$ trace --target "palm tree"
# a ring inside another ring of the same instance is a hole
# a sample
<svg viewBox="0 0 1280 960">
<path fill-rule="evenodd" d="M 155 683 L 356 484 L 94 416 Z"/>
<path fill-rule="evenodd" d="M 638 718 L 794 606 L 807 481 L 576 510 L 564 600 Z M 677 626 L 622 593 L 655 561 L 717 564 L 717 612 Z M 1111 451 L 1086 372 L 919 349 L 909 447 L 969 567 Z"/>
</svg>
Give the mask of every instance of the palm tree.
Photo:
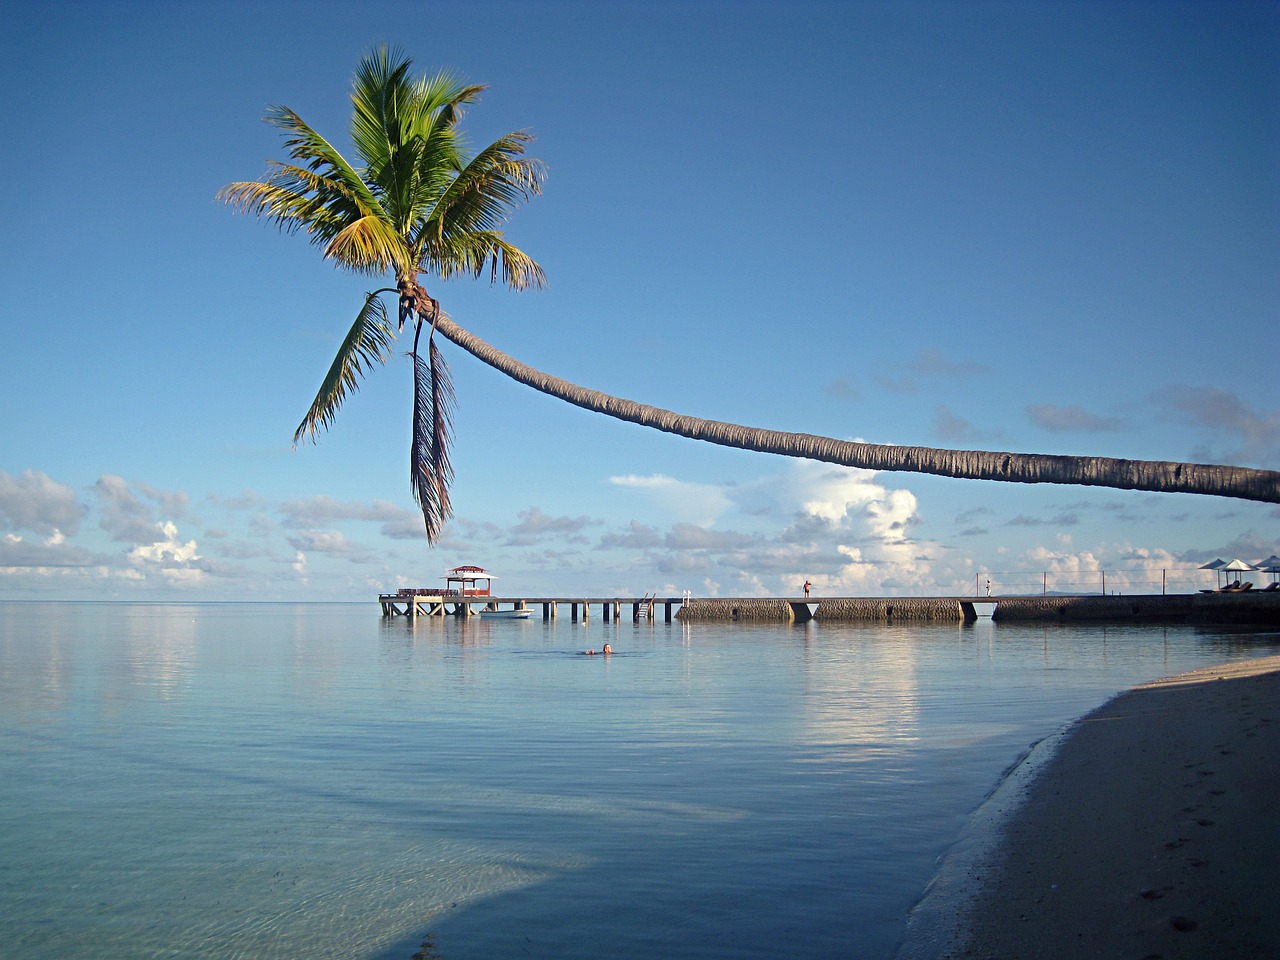
<svg viewBox="0 0 1280 960">
<path fill-rule="evenodd" d="M 384 363 L 406 320 L 413 320 L 414 404 L 411 449 L 411 489 L 423 512 L 428 541 L 434 542 L 451 513 L 449 443 L 454 396 L 448 370 L 433 338 L 440 307 L 418 280 L 431 272 L 442 280 L 461 274 L 482 275 L 485 271 L 514 289 L 542 286 L 545 276 L 537 263 L 506 240 L 499 229 L 511 210 L 540 190 L 545 171 L 541 162 L 523 155 L 531 135 L 523 131 L 511 132 L 469 157 L 458 128 L 464 107 L 475 102 L 483 86 L 465 84 L 445 73 L 414 80 L 409 59 L 384 47 L 361 60 L 353 79 L 351 137 L 362 166 L 358 168 L 286 106 L 272 107 L 265 120 L 283 131 L 290 162 L 272 162 L 263 180 L 231 183 L 219 192 L 219 198 L 242 211 L 267 218 L 289 232 L 302 230 L 338 265 L 360 273 L 395 276 L 395 286 L 369 292 L 294 437 L 295 445 L 329 426 L 346 397 L 374 363 Z M 399 297 L 398 326 L 393 332 L 382 297 L 393 292 Z M 418 352 L 423 324 L 431 324 L 426 358 Z"/>
<path fill-rule="evenodd" d="M 821 461 L 877 471 L 902 471 L 968 479 L 1095 486 L 1161 492 L 1194 493 L 1276 503 L 1280 501 L 1280 472 L 1233 466 L 1108 458 L 939 449 L 853 442 L 815 435 L 769 430 L 683 415 L 585 388 L 537 370 L 509 356 L 464 329 L 442 314 L 436 324 L 440 333 L 472 355 L 515 380 L 584 409 L 689 438 L 742 449 Z"/>
<path fill-rule="evenodd" d="M 433 340 L 436 331 L 477 358 L 519 382 L 589 410 L 678 435 L 723 445 L 880 471 L 905 471 L 968 479 L 1084 485 L 1163 492 L 1192 493 L 1280 503 L 1280 472 L 1221 465 L 942 449 L 860 443 L 813 435 L 767 430 L 682 415 L 575 385 L 522 364 L 454 323 L 420 285 L 417 277 L 429 271 L 444 279 L 463 273 L 481 275 L 485 268 L 515 289 L 542 286 L 544 274 L 535 262 L 505 241 L 497 228 L 513 208 L 540 190 L 544 168 L 522 154 L 531 137 L 523 132 L 509 134 L 468 160 L 463 155 L 456 127 L 463 106 L 472 102 L 483 87 L 462 85 L 445 75 L 410 83 L 406 58 L 391 60 L 384 49 L 362 60 L 354 81 L 352 137 L 365 166 L 358 172 L 286 107 L 275 108 L 266 119 L 285 131 L 293 164 L 275 163 L 264 182 L 232 183 L 219 194 L 228 204 L 275 221 L 286 230 L 304 229 L 341 266 L 368 273 L 394 272 L 397 286 L 369 293 L 294 441 L 311 438 L 330 423 L 343 400 L 374 362 L 385 362 L 394 336 L 380 297 L 387 292 L 399 295 L 399 328 L 413 318 L 415 387 L 411 485 L 423 512 L 428 540 L 434 542 L 450 513 L 447 439 L 453 398 L 447 370 Z M 419 337 L 424 323 L 430 323 L 428 360 L 418 357 Z"/>
</svg>

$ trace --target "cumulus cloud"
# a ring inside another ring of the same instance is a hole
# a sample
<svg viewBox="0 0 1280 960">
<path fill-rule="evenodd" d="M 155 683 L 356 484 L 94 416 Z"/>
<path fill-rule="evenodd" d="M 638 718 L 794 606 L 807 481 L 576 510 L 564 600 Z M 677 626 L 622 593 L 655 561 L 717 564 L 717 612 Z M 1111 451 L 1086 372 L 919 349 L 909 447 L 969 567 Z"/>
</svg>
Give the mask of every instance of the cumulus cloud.
<svg viewBox="0 0 1280 960">
<path fill-rule="evenodd" d="M 1165 549 L 1137 547 L 1130 544 L 1116 544 L 1075 551 L 1036 546 L 1017 557 L 1012 566 L 1023 572 L 1005 574 L 1002 583 L 999 575 L 992 576 L 998 592 L 1100 593 L 1105 585 L 1106 593 L 1160 593 L 1163 589 L 1180 590 L 1195 589 L 1198 584 L 1177 556 Z M 1171 584 L 1167 578 L 1171 575 L 1176 579 Z M 1063 543 L 1069 547 L 1069 537 Z"/>
<path fill-rule="evenodd" d="M 85 509 L 79 502 L 73 489 L 52 479 L 45 473 L 28 469 L 17 477 L 0 470 L 0 518 L 10 529 L 48 535 L 58 530 L 72 535 L 77 531 Z"/>
<path fill-rule="evenodd" d="M 182 544 L 178 540 L 178 530 L 174 523 L 167 521 L 159 526 L 163 537 L 149 544 L 136 546 L 129 554 L 132 560 L 150 563 L 163 563 L 186 564 L 198 559 L 196 540 L 190 540 Z"/>
<path fill-rule="evenodd" d="M 1066 432 L 1089 433 L 1111 432 L 1123 429 L 1126 424 L 1123 418 L 1100 416 L 1074 406 L 1057 406 L 1046 404 L 1037 404 L 1026 407 L 1027 415 L 1036 425 L 1051 432 Z"/>
<path fill-rule="evenodd" d="M 716 507 L 717 523 L 699 523 L 677 518 L 665 534 L 638 522 L 600 538 L 599 549 L 619 548 L 645 551 L 653 567 L 679 585 L 700 579 L 705 594 L 709 583 L 754 595 L 792 595 L 807 577 L 828 595 L 839 592 L 902 592 L 925 578 L 935 546 L 917 541 L 909 531 L 916 514 L 916 497 L 908 490 L 883 487 L 874 472 L 807 461 L 792 461 L 781 471 L 749 482 L 717 486 L 708 498 Z M 654 486 L 665 491 L 684 489 L 684 483 L 662 476 Z M 692 485 L 699 493 L 708 494 L 707 485 Z"/>
<path fill-rule="evenodd" d="M 147 579 L 157 577 L 170 585 L 196 586 L 202 583 L 213 568 L 197 553 L 197 542 L 193 539 L 184 542 L 180 539 L 177 527 L 172 521 L 166 521 L 157 526 L 160 536 L 145 544 L 139 544 L 129 551 L 128 558 L 131 565 Z"/>
</svg>

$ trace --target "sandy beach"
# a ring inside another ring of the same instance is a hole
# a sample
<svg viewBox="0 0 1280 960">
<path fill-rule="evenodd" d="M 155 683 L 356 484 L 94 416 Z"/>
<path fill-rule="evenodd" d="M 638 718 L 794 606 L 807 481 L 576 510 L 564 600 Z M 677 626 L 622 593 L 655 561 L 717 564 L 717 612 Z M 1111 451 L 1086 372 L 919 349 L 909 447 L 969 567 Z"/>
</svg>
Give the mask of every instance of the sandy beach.
<svg viewBox="0 0 1280 960">
<path fill-rule="evenodd" d="M 1025 798 L 1002 828 L 995 852 L 961 879 L 974 896 L 943 956 L 953 958 L 1073 958 L 1141 960 L 1184 958 L 1278 958 L 1280 947 L 1280 657 L 1268 657 L 1202 670 L 1148 684 L 1120 695 L 1075 725 L 1047 766 L 1025 788 Z"/>
</svg>

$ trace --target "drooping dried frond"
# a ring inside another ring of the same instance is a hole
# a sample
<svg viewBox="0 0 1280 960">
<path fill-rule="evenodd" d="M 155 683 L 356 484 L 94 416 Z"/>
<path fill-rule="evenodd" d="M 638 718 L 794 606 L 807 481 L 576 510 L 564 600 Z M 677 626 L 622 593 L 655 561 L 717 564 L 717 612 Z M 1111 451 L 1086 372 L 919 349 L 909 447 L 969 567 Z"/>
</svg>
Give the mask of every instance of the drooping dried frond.
<svg viewBox="0 0 1280 960">
<path fill-rule="evenodd" d="M 427 542 L 435 544 L 452 513 L 449 490 L 454 475 L 449 457 L 455 396 L 450 373 L 431 335 L 428 346 L 429 359 L 423 359 L 416 347 L 412 355 L 414 366 L 414 408 L 411 447 L 411 490 L 423 513 Z"/>
<path fill-rule="evenodd" d="M 365 303 L 347 334 L 307 414 L 295 432 L 293 440 L 295 446 L 303 439 L 314 439 L 319 429 L 328 427 L 349 392 L 354 392 L 358 387 L 360 378 L 376 363 L 386 363 L 395 335 L 389 324 L 385 307 L 379 298 L 383 292 L 394 292 L 384 289 L 368 294 Z"/>
</svg>

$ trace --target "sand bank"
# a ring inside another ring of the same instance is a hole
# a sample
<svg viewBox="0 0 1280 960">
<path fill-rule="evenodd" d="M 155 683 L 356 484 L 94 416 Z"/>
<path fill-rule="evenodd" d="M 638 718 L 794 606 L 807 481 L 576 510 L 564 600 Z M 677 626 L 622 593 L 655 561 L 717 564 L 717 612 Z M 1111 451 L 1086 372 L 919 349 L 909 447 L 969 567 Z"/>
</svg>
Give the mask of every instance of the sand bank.
<svg viewBox="0 0 1280 960">
<path fill-rule="evenodd" d="M 1270 657 L 1206 669 L 1141 686 L 1116 698 L 1071 727 L 1044 768 L 1014 789 L 1021 794 L 990 856 L 969 860 L 949 882 L 962 896 L 949 899 L 954 915 L 942 918 L 951 931 L 909 945 L 902 955 L 1009 960 L 1024 958 L 1073 958 L 1143 960 L 1188 958 L 1280 958 L 1280 657 Z"/>
</svg>

